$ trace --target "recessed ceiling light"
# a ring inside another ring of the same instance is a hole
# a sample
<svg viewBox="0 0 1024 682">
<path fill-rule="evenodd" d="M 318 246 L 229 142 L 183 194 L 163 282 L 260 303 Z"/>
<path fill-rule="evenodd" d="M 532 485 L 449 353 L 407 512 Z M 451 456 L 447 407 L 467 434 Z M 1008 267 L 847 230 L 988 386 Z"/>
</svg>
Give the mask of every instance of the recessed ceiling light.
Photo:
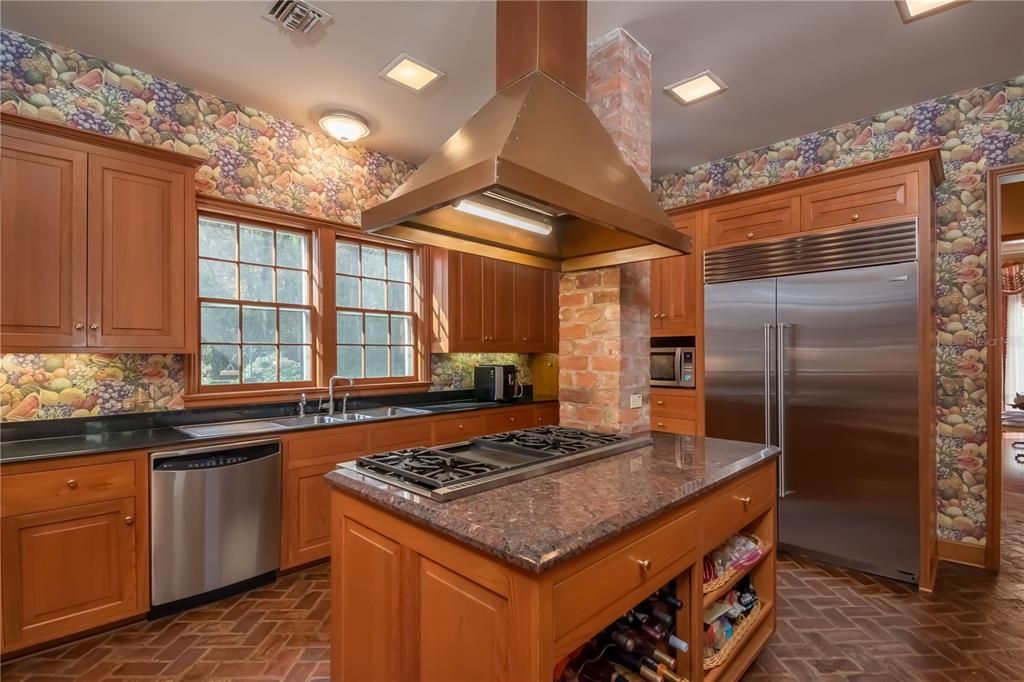
<svg viewBox="0 0 1024 682">
<path fill-rule="evenodd" d="M 365 120 L 355 114 L 348 112 L 331 112 L 321 117 L 319 121 L 320 127 L 331 136 L 343 142 L 351 142 L 361 139 L 369 134 L 369 127 Z"/>
<path fill-rule="evenodd" d="M 896 0 L 896 1 L 902 20 L 906 23 L 922 18 L 967 2 L 970 0 Z"/>
<path fill-rule="evenodd" d="M 685 105 L 691 104 L 727 90 L 727 86 L 709 69 L 665 88 L 665 92 Z"/>
<path fill-rule="evenodd" d="M 415 92 L 419 92 L 442 77 L 444 73 L 417 60 L 405 53 L 401 53 L 379 72 L 380 77 L 405 87 Z"/>
</svg>

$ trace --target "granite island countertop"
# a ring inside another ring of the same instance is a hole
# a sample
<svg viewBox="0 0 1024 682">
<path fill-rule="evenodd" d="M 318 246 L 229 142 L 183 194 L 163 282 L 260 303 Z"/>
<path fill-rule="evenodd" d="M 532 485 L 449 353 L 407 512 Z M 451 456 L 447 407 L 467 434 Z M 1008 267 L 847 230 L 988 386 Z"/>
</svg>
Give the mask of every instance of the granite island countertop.
<svg viewBox="0 0 1024 682">
<path fill-rule="evenodd" d="M 721 485 L 757 465 L 778 455 L 779 449 L 758 444 L 710 438 L 653 433 L 651 445 L 553 473 L 441 503 L 348 470 L 337 469 L 325 475 L 329 482 L 336 488 L 533 573 L 543 572 Z"/>
</svg>

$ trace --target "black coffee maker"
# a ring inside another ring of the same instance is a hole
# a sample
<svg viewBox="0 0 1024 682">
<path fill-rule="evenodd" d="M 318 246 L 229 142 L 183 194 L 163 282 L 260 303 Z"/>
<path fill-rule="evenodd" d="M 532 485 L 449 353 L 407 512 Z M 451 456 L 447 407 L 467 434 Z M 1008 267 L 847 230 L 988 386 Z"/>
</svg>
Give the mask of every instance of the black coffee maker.
<svg viewBox="0 0 1024 682">
<path fill-rule="evenodd" d="M 519 382 L 517 367 L 512 364 L 494 364 L 490 365 L 477 365 L 474 370 L 474 399 L 483 402 L 510 401 L 522 396 L 523 392 L 522 386 Z"/>
</svg>

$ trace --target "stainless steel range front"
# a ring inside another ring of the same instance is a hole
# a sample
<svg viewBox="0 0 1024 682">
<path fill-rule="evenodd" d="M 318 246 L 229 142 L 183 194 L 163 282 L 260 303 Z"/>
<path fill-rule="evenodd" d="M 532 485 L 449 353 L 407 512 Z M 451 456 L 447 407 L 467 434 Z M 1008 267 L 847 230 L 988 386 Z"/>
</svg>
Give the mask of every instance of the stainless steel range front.
<svg viewBox="0 0 1024 682">
<path fill-rule="evenodd" d="M 447 501 L 518 481 L 523 480 L 648 445 L 652 442 L 650 436 L 629 436 L 597 433 L 576 429 L 554 426 L 543 426 L 485 436 L 467 441 L 435 448 L 418 447 L 361 457 L 354 461 L 338 464 L 339 469 L 360 474 L 439 501 Z"/>
</svg>

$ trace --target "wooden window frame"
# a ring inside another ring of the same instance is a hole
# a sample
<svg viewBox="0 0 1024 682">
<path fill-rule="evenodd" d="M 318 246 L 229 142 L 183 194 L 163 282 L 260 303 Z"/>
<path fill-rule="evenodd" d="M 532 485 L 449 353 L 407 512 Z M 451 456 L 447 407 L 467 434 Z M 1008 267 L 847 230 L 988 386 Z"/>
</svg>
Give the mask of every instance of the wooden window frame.
<svg viewBox="0 0 1024 682">
<path fill-rule="evenodd" d="M 281 402 L 298 398 L 303 392 L 310 399 L 326 397 L 328 380 L 336 374 L 335 275 L 336 268 L 334 242 L 338 239 L 405 250 L 411 254 L 412 277 L 411 288 L 414 344 L 413 349 L 414 377 L 355 379 L 355 387 L 361 395 L 380 395 L 426 391 L 430 386 L 430 344 L 427 294 L 429 287 L 426 248 L 419 245 L 364 234 L 355 226 L 212 197 L 197 196 L 197 216 L 240 222 L 271 228 L 309 232 L 311 253 L 310 270 L 313 381 L 307 382 L 289 382 L 274 384 L 240 384 L 202 386 L 200 380 L 200 303 L 197 295 L 191 313 L 195 318 L 195 355 L 186 357 L 187 392 L 184 399 L 187 407 L 194 407 Z M 198 246 L 193 274 L 198 292 Z"/>
</svg>

